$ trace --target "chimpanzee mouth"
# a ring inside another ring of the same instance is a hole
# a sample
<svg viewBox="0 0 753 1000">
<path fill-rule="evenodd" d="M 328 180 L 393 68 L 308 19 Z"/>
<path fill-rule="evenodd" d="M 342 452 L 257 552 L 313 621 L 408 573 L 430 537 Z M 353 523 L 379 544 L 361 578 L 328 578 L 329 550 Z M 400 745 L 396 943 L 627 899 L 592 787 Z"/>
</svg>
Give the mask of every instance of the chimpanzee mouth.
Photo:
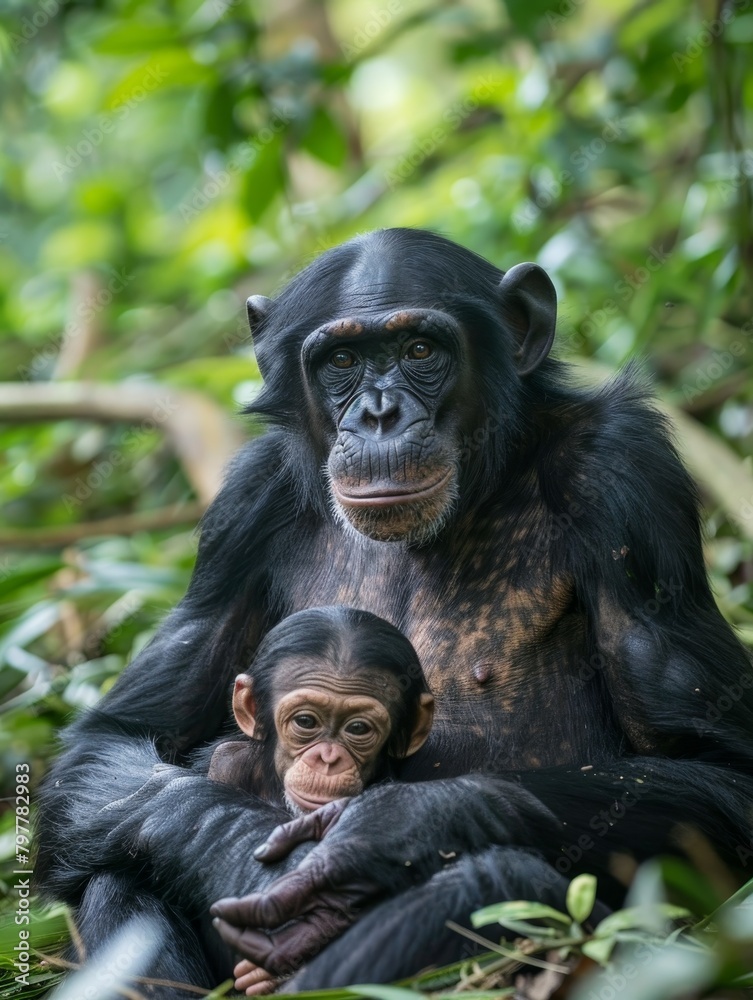
<svg viewBox="0 0 753 1000">
<path fill-rule="evenodd" d="M 321 800 L 311 799 L 285 789 L 285 800 L 290 810 L 300 814 L 314 811 L 331 800 L 325 798 Z"/>
<path fill-rule="evenodd" d="M 448 485 L 454 473 L 454 469 L 450 468 L 438 479 L 417 489 L 410 486 L 398 487 L 391 484 L 389 490 L 368 488 L 345 492 L 333 481 L 332 486 L 335 497 L 342 506 L 354 508 L 363 507 L 388 507 L 403 504 L 408 504 L 428 499 L 443 491 Z"/>
</svg>

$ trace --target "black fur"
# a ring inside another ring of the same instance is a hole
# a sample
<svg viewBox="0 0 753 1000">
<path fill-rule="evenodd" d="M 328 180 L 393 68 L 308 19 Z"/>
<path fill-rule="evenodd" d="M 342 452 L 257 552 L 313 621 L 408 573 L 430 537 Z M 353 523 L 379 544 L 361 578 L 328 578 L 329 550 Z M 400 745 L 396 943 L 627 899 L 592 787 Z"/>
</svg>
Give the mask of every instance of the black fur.
<svg viewBox="0 0 753 1000">
<path fill-rule="evenodd" d="M 192 749 L 216 737 L 229 713 L 229 682 L 248 664 L 262 636 L 285 615 L 319 603 L 365 606 L 399 627 L 415 644 L 440 708 L 430 742 L 410 761 L 415 785 L 395 784 L 366 790 L 315 850 L 335 884 L 365 875 L 392 896 L 321 953 L 294 982 L 308 988 L 393 978 L 462 955 L 465 943 L 442 930 L 445 917 L 466 920 L 469 908 L 509 895 L 558 899 L 566 878 L 583 869 L 600 873 L 604 893 L 615 889 L 607 874 L 610 852 L 627 851 L 640 858 L 673 848 L 676 823 L 693 822 L 729 861 L 749 865 L 753 790 L 753 673 L 748 655 L 716 608 L 704 570 L 696 492 L 640 379 L 630 369 L 599 391 L 574 388 L 566 367 L 550 359 L 522 378 L 513 356 L 527 325 L 524 297 L 501 294 L 501 271 L 438 235 L 391 229 L 358 238 L 323 255 L 274 300 L 255 339 L 266 388 L 251 409 L 272 426 L 237 457 L 221 493 L 205 516 L 196 571 L 186 596 L 95 712 L 75 723 L 41 796 L 39 876 L 44 892 L 80 907 L 90 948 L 110 932 L 115 904 L 107 879 L 127 879 L 140 906 L 185 915 L 173 921 L 166 949 L 179 957 L 195 950 L 197 932 L 209 953 L 215 943 L 202 923 L 213 900 L 266 888 L 313 849 L 304 844 L 286 861 L 268 867 L 253 860 L 253 850 L 286 815 L 274 807 L 181 767 Z M 379 543 L 346 530 L 331 516 L 324 467 L 335 430 L 304 384 L 302 342 L 319 326 L 349 315 L 372 318 L 401 307 L 441 310 L 462 330 L 453 388 L 434 408 L 436 425 L 452 426 L 458 453 L 458 497 L 451 519 L 432 541 Z M 441 851 L 463 856 L 449 870 Z"/>
</svg>

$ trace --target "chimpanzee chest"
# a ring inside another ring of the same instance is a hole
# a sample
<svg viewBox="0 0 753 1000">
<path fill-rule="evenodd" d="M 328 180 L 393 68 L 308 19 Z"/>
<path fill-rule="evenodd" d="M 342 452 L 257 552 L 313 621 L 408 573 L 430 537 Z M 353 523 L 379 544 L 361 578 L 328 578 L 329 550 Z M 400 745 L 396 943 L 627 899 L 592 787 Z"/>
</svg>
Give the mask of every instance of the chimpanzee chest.
<svg viewBox="0 0 753 1000">
<path fill-rule="evenodd" d="M 399 544 L 352 540 L 335 531 L 322 531 L 289 549 L 283 615 L 315 605 L 343 604 L 371 611 L 396 625 L 412 640 L 437 703 L 431 738 L 410 766 L 421 777 L 449 776 L 480 768 L 511 770 L 570 763 L 583 766 L 616 749 L 617 735 L 602 693 L 601 678 L 588 665 L 587 622 L 576 604 L 571 581 L 551 570 L 544 552 L 529 561 L 520 559 L 520 547 L 506 548 L 503 534 L 491 532 L 468 548 L 461 545 L 410 550 Z"/>
</svg>

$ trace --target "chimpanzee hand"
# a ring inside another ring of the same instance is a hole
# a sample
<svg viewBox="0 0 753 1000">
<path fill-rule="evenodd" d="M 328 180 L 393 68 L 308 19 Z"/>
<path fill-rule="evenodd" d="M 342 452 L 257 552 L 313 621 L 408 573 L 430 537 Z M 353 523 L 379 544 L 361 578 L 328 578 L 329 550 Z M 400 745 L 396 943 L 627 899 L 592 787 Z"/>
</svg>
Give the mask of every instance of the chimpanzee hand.
<svg viewBox="0 0 753 1000">
<path fill-rule="evenodd" d="M 263 968 L 269 977 L 285 976 L 296 971 L 309 959 L 315 956 L 327 943 L 340 935 L 355 922 L 360 913 L 362 900 L 370 898 L 379 888 L 362 881 L 347 887 L 341 887 L 337 892 L 319 891 L 315 902 L 293 922 L 276 931 L 253 929 L 258 923 L 256 915 L 258 905 L 263 896 L 256 894 L 241 898 L 221 900 L 211 908 L 214 926 L 227 944 L 236 952 L 249 958 L 255 966 Z M 285 921 L 278 921 L 273 917 L 271 926 L 277 926 Z M 280 879 L 274 886 L 279 887 L 284 880 Z"/>
<path fill-rule="evenodd" d="M 254 851 L 255 859 L 269 863 L 280 860 L 288 855 L 294 847 L 301 843 L 313 840 L 320 841 L 337 823 L 345 809 L 352 801 L 351 796 L 334 800 L 311 812 L 306 813 L 275 828 L 264 843 Z"/>
<path fill-rule="evenodd" d="M 307 836 L 312 837 L 326 825 L 324 838 L 293 871 L 280 878 L 265 892 L 217 901 L 211 909 L 216 929 L 227 943 L 272 973 L 283 974 L 298 967 L 356 920 L 363 907 L 381 894 L 391 894 L 425 881 L 460 854 L 491 846 L 524 843 L 538 827 L 551 833 L 559 824 L 537 799 L 515 783 L 481 775 L 413 784 L 391 784 L 374 787 L 352 801 L 327 825 L 316 812 L 278 827 L 254 855 L 261 861 L 279 861 Z M 293 919 L 294 924 L 275 931 Z"/>
<path fill-rule="evenodd" d="M 235 979 L 235 990 L 248 996 L 258 996 L 274 992 L 280 981 L 261 967 L 254 964 L 248 960 L 244 959 L 237 963 L 233 971 Z"/>
<path fill-rule="evenodd" d="M 308 912 L 301 914 L 301 919 L 274 935 L 251 929 L 257 924 L 256 907 L 263 896 L 255 893 L 239 899 L 229 898 L 216 902 L 211 909 L 215 926 L 224 940 L 238 952 L 251 957 L 255 963 L 238 964 L 236 988 L 251 995 L 269 991 L 269 983 L 273 978 L 271 974 L 282 975 L 295 971 L 304 961 L 318 953 L 324 945 L 347 929 L 356 919 L 359 901 L 379 889 L 364 882 L 336 893 L 322 893 L 316 905 Z M 283 858 L 298 844 L 311 840 L 321 840 L 336 824 L 351 799 L 343 797 L 275 828 L 267 841 L 256 850 L 255 858 L 269 862 Z M 297 894 L 299 881 L 296 876 L 292 890 Z M 271 926 L 286 922 L 272 920 Z M 273 884 L 279 888 L 284 878 Z"/>
</svg>

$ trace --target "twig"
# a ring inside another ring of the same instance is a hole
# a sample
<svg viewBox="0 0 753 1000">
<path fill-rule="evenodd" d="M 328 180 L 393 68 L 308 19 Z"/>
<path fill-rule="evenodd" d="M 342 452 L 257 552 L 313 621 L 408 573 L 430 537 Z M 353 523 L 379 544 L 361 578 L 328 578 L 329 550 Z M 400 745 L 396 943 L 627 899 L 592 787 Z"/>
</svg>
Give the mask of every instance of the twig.
<svg viewBox="0 0 753 1000">
<path fill-rule="evenodd" d="M 143 985 L 160 986 L 175 989 L 181 989 L 202 996 L 208 996 L 215 991 L 189 984 L 170 980 L 137 976 L 131 976 L 133 982 Z M 48 964 L 72 971 L 79 971 L 82 967 L 82 963 L 69 961 L 55 956 L 50 956 L 35 948 L 35 954 Z"/>
<path fill-rule="evenodd" d="M 496 944 L 468 929 L 452 921 L 446 921 L 447 927 L 487 949 L 520 963 L 526 963 L 547 970 L 566 974 L 571 971 L 568 967 L 544 961 L 514 949 L 510 950 L 501 945 Z M 551 948 L 552 944 L 547 944 L 546 948 Z"/>
<path fill-rule="evenodd" d="M 225 466 L 245 438 L 241 430 L 214 401 L 197 392 L 174 390 L 158 384 L 142 384 L 83 382 L 70 381 L 58 383 L 0 383 L 0 422 L 22 423 L 74 419 L 128 423 L 141 426 L 144 432 L 161 428 L 169 439 L 199 499 L 206 505 L 211 501 L 222 483 Z"/>
<path fill-rule="evenodd" d="M 73 916 L 70 910 L 65 909 L 65 917 L 69 932 L 77 954 L 79 962 L 82 963 L 86 960 L 86 949 Z"/>
<path fill-rule="evenodd" d="M 180 504 L 175 504 L 154 510 L 121 515 L 95 521 L 41 528 L 5 530 L 0 532 L 0 546 L 22 548 L 61 547 L 87 538 L 108 535 L 130 535 L 142 531 L 158 530 L 182 524 L 196 524 L 205 510 L 205 505 L 199 501 Z"/>
<path fill-rule="evenodd" d="M 69 323 L 62 338 L 52 377 L 56 380 L 73 377 L 78 374 L 88 357 L 94 353 L 101 339 L 102 329 L 101 323 L 102 310 L 93 306 L 97 301 L 98 294 L 103 291 L 101 275 L 91 270 L 84 270 L 73 277 L 71 313 L 74 321 Z"/>
</svg>

